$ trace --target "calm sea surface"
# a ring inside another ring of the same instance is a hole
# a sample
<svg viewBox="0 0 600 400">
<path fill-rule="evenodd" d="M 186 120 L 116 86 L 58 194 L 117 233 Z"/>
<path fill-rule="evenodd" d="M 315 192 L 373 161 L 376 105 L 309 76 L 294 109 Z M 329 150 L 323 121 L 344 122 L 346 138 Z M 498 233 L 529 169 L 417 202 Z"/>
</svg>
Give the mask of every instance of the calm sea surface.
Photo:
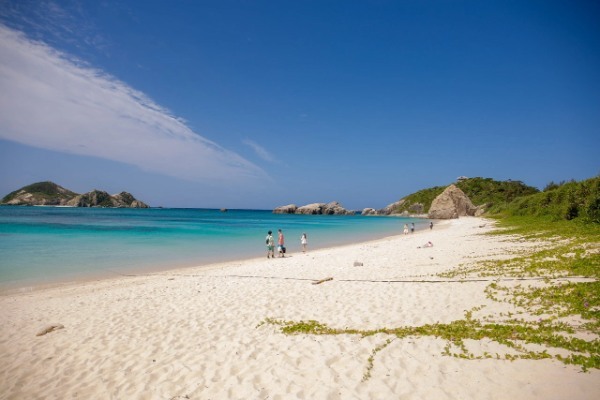
<svg viewBox="0 0 600 400">
<path fill-rule="evenodd" d="M 300 251 L 300 235 L 307 232 L 309 250 L 388 236 L 401 233 L 404 224 L 414 222 L 418 230 L 425 228 L 429 222 L 421 219 L 386 217 L 281 215 L 267 211 L 245 210 L 231 210 L 227 212 L 205 209 L 112 209 L 90 208 L 24 207 L 0 207 L 0 290 L 83 279 L 112 277 L 121 274 L 132 274 L 186 266 L 196 266 L 212 262 L 266 256 L 265 237 L 268 230 L 282 229 L 285 235 L 288 254 Z"/>
</svg>

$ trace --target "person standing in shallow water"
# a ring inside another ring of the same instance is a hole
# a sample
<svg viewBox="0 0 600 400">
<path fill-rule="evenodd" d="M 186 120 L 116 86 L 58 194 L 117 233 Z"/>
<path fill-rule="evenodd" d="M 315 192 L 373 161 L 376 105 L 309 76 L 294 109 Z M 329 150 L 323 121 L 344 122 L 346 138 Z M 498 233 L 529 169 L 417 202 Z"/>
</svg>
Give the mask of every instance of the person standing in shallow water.
<svg viewBox="0 0 600 400">
<path fill-rule="evenodd" d="M 303 233 L 301 237 L 301 241 L 302 249 L 303 252 L 306 252 L 307 241 L 307 237 L 306 233 Z"/>
<path fill-rule="evenodd" d="M 433 222 L 430 222 L 430 230 L 432 230 L 433 226 Z"/>
<path fill-rule="evenodd" d="M 274 239 L 272 235 L 272 231 L 268 231 L 268 235 L 266 236 L 267 254 L 267 258 L 274 258 Z"/>
<path fill-rule="evenodd" d="M 411 227 L 410 229 L 411 233 L 414 233 L 415 229 L 415 224 L 413 223 L 411 223 Z"/>
<path fill-rule="evenodd" d="M 284 247 L 284 236 L 281 229 L 279 229 L 278 232 L 278 247 L 279 257 L 285 257 L 284 252 L 285 254 Z"/>
</svg>

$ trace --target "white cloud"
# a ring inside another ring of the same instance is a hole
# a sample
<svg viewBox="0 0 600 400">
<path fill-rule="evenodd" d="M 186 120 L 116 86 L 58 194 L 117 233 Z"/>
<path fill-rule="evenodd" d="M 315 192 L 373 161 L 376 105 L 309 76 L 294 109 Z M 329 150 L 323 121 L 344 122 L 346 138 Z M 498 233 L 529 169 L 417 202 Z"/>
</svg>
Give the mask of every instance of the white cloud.
<svg viewBox="0 0 600 400">
<path fill-rule="evenodd" d="M 252 148 L 257 155 L 263 160 L 268 162 L 272 162 L 272 163 L 277 161 L 273 155 L 271 154 L 264 148 L 253 141 L 247 139 L 242 142 L 251 148 Z"/>
<path fill-rule="evenodd" d="M 182 121 L 144 95 L 117 79 L 74 60 L 42 43 L 30 40 L 21 33 L 0 24 L 0 138 L 32 146 L 56 151 L 97 157 L 135 165 L 145 170 L 194 181 L 216 180 L 226 183 L 245 181 L 249 178 L 263 179 L 268 177 L 262 169 L 238 155 L 195 133 Z"/>
</svg>

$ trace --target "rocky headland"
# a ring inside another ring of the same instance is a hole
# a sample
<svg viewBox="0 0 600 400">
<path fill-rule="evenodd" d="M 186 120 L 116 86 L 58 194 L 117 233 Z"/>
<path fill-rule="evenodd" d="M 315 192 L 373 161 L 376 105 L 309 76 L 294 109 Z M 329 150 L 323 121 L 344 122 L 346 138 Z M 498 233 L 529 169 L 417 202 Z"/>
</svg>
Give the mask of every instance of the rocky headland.
<svg viewBox="0 0 600 400">
<path fill-rule="evenodd" d="M 131 194 L 127 192 L 123 192 L 112 195 L 104 191 L 99 190 L 95 190 L 82 194 L 78 194 L 52 182 L 39 182 L 24 187 L 12 192 L 3 198 L 0 205 L 39 206 L 60 206 L 83 207 L 133 208 L 150 208 L 147 204 L 137 199 Z"/>
</svg>

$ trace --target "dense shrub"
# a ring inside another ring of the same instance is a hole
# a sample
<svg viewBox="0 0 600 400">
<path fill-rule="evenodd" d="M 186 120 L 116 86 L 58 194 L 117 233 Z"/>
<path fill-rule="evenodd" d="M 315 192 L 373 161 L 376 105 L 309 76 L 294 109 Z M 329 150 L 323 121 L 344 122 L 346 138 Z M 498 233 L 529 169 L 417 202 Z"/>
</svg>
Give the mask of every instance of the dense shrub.
<svg viewBox="0 0 600 400">
<path fill-rule="evenodd" d="M 549 185 L 544 192 L 539 193 L 524 197 L 518 198 L 509 204 L 498 206 L 492 209 L 491 212 L 499 215 L 532 216 L 547 216 L 557 220 L 570 220 L 579 219 L 586 222 L 600 223 L 600 176 L 579 182 L 572 181 L 558 185 Z"/>
</svg>

